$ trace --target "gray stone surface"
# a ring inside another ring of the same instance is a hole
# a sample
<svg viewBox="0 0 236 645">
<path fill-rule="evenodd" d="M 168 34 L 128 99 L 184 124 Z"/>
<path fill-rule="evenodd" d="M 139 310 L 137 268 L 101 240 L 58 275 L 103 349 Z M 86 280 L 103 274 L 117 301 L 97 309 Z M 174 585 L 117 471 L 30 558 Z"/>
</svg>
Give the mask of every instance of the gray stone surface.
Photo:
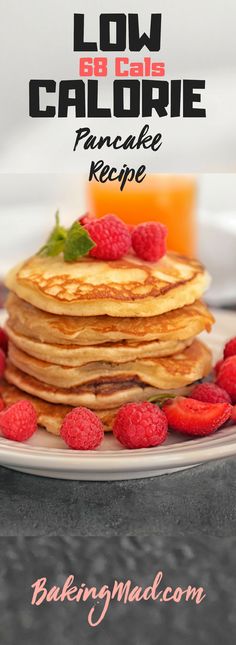
<svg viewBox="0 0 236 645">
<path fill-rule="evenodd" d="M 0 556 L 1 583 L 0 590 L 0 642 L 4 645 L 41 645 L 46 642 L 52 645 L 86 645 L 92 643 L 99 645 L 158 645 L 223 645 L 231 645 L 235 642 L 236 628 L 235 602 L 236 586 L 235 578 L 236 556 L 236 538 L 220 539 L 204 536 L 185 538 L 168 538 L 151 536 L 147 538 L 91 538 L 87 539 L 74 537 L 60 538 L 2 538 Z M 126 580 L 130 578 L 134 584 L 146 586 L 152 583 L 155 573 L 161 569 L 164 573 L 164 582 L 174 588 L 179 585 L 185 588 L 188 584 L 204 586 L 207 598 L 199 605 L 183 603 L 158 604 L 152 601 L 125 605 L 114 601 L 102 624 L 93 630 L 87 623 L 87 615 L 91 604 L 61 603 L 47 603 L 38 607 L 31 606 L 31 585 L 38 577 L 47 576 L 51 585 L 61 585 L 69 574 L 74 573 L 77 581 L 100 587 L 103 583 L 111 585 L 115 578 Z"/>
<path fill-rule="evenodd" d="M 191 469 L 170 475 L 147 479 L 118 482 L 77 482 L 35 477 L 0 468 L 0 535 L 22 535 L 29 536 L 58 535 L 99 536 L 146 535 L 154 533 L 161 535 L 209 534 L 215 536 L 236 536 L 236 458 L 213 462 Z"/>
</svg>

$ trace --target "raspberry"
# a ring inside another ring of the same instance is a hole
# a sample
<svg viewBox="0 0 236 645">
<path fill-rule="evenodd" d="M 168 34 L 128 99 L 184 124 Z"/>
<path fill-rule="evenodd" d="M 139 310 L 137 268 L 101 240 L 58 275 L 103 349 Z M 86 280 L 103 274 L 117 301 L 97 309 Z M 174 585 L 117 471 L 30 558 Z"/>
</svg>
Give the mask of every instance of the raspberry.
<svg viewBox="0 0 236 645">
<path fill-rule="evenodd" d="M 77 450 L 93 450 L 99 446 L 104 436 L 104 431 L 103 426 L 99 418 L 89 409 L 82 407 L 77 407 L 67 414 L 64 419 L 61 427 L 60 434 L 67 445 L 71 448 Z"/>
<path fill-rule="evenodd" d="M 0 414 L 0 430 L 5 438 L 15 441 L 25 441 L 31 437 L 37 428 L 37 417 L 35 409 L 33 406 L 28 400 L 22 399 L 5 409 Z"/>
<path fill-rule="evenodd" d="M 154 262 L 159 260 L 165 255 L 166 251 L 166 246 L 167 228 L 163 224 L 156 222 L 146 222 L 148 223 L 141 224 L 135 227 L 131 235 L 132 245 L 135 252 L 139 257 L 147 261 Z"/>
<path fill-rule="evenodd" d="M 169 427 L 178 432 L 193 436 L 201 436 L 208 435 L 214 432 L 230 418 L 232 407 L 229 403 L 207 403 L 190 398 L 180 397 L 176 397 L 176 399 L 170 400 L 164 404 L 162 409 L 166 415 Z"/>
<path fill-rule="evenodd" d="M 8 346 L 8 337 L 4 329 L 0 327 L 0 348 L 2 349 L 5 354 L 7 354 Z"/>
<path fill-rule="evenodd" d="M 216 381 L 218 385 L 227 391 L 231 398 L 233 404 L 236 403 L 236 356 L 230 356 L 224 361 L 218 373 Z"/>
<path fill-rule="evenodd" d="M 167 421 L 165 416 L 158 406 L 148 402 L 140 402 L 138 403 L 130 403 L 125 405 L 121 408 L 116 416 L 113 427 L 113 433 L 120 443 L 129 448 L 146 448 L 156 446 L 162 443 L 167 438 Z"/>
<path fill-rule="evenodd" d="M 124 222 L 114 215 L 106 215 L 99 219 L 93 218 L 89 221 L 86 222 L 85 227 L 96 246 L 90 250 L 89 255 L 95 258 L 106 260 L 115 260 L 119 259 L 129 251 L 131 244 L 131 236 L 128 227 Z"/>
<path fill-rule="evenodd" d="M 91 222 L 92 219 L 96 219 L 93 216 L 88 213 L 86 213 L 80 218 L 79 218 L 78 222 L 83 226 L 84 226 L 88 223 Z"/>
<path fill-rule="evenodd" d="M 214 367 L 215 374 L 218 375 L 220 369 L 222 364 L 224 363 L 224 359 L 219 359 L 221 360 L 218 360 Z"/>
<path fill-rule="evenodd" d="M 0 378 L 2 378 L 4 374 L 6 363 L 5 353 L 4 353 L 2 349 L 0 349 Z"/>
<path fill-rule="evenodd" d="M 231 356 L 236 355 L 236 337 L 233 338 L 227 342 L 224 348 L 224 359 L 225 359 Z"/>
<path fill-rule="evenodd" d="M 4 409 L 5 405 L 4 406 L 4 402 L 0 397 L 0 412 Z"/>
<path fill-rule="evenodd" d="M 225 390 L 213 383 L 203 383 L 194 387 L 194 388 L 191 392 L 191 398 L 197 400 L 205 402 L 214 403 L 231 403 L 231 399 L 229 395 Z"/>
</svg>

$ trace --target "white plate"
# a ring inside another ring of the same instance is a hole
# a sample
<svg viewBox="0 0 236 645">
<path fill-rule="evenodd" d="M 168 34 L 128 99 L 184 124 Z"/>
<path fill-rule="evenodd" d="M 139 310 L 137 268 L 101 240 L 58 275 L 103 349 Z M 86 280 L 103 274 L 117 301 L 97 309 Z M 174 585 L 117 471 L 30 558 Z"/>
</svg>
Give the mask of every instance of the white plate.
<svg viewBox="0 0 236 645">
<path fill-rule="evenodd" d="M 107 435 L 99 449 L 95 451 L 73 451 L 68 449 L 59 437 L 54 437 L 40 428 L 28 442 L 21 444 L 0 438 L 0 461 L 1 465 L 20 471 L 38 475 L 64 479 L 100 481 L 105 480 L 117 480 L 150 477 L 185 469 L 212 460 L 227 457 L 236 454 L 236 426 L 231 426 L 218 431 L 214 435 L 199 439 L 187 439 L 175 434 L 170 434 L 168 439 L 161 447 L 137 450 L 126 450 L 116 441 L 112 435 Z M 219 357 L 226 339 L 236 334 L 236 314 L 225 312 L 216 312 L 216 318 L 217 322 L 211 335 L 202 334 L 202 338 L 206 340 L 213 350 L 215 361 Z"/>
</svg>

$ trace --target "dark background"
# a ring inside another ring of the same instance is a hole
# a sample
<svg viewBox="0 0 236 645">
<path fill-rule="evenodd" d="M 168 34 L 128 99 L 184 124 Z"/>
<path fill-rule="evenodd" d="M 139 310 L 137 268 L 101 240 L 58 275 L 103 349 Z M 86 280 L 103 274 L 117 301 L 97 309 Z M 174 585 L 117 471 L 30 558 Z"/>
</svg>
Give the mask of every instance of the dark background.
<svg viewBox="0 0 236 645">
<path fill-rule="evenodd" d="M 0 642 L 6 645 L 41 645 L 46 642 L 55 645 L 95 644 L 100 645 L 127 643 L 131 645 L 173 644 L 226 645 L 233 643 L 236 631 L 235 602 L 236 538 L 221 539 L 212 537 L 170 538 L 153 536 L 138 538 L 80 538 L 74 537 L 58 538 L 1 538 L 0 570 L 1 574 L 0 601 Z M 78 581 L 99 587 L 103 584 L 111 585 L 115 578 L 122 580 L 131 579 L 133 584 L 151 585 L 156 572 L 161 569 L 164 573 L 164 583 L 173 587 L 192 585 L 203 586 L 208 596 L 199 606 L 193 603 L 171 604 L 148 602 L 125 605 L 114 601 L 100 626 L 94 628 L 88 627 L 87 618 L 90 604 L 62 603 L 52 603 L 39 606 L 31 606 L 31 584 L 39 577 L 49 577 L 49 586 L 62 585 L 68 575 L 74 574 Z"/>
<path fill-rule="evenodd" d="M 169 475 L 137 480 L 104 482 L 70 481 L 31 476 L 0 467 L 0 536 L 13 536 L 22 535 L 27 537 L 77 535 L 82 537 L 101 536 L 105 538 L 130 535 L 143 536 L 156 534 L 166 536 L 177 536 L 193 534 L 223 537 L 230 537 L 236 535 L 236 459 L 232 458 L 215 461 Z"/>
</svg>

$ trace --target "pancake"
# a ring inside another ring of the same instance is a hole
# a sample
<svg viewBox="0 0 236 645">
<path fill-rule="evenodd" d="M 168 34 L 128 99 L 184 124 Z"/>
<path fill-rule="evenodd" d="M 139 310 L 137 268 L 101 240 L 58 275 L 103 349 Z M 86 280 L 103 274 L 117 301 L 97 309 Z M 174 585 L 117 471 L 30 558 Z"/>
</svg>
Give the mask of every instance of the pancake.
<svg viewBox="0 0 236 645">
<path fill-rule="evenodd" d="M 72 263 L 65 262 L 62 256 L 54 257 L 44 257 L 34 256 L 10 271 L 6 279 L 6 286 L 18 296 L 41 310 L 61 315 L 74 316 L 98 316 L 105 315 L 123 317 L 148 317 L 158 315 L 191 304 L 204 293 L 209 283 L 209 277 L 203 266 L 198 261 L 188 259 L 173 253 L 169 253 L 156 263 L 146 262 L 133 255 L 125 257 L 121 260 L 106 262 L 87 257 Z"/>
<path fill-rule="evenodd" d="M 119 363 L 125 362 L 145 357 L 158 357 L 172 355 L 181 351 L 191 344 L 192 339 L 181 341 L 157 341 L 141 343 L 134 343 L 124 342 L 85 347 L 76 345 L 55 345 L 40 342 L 14 332 L 8 322 L 5 327 L 9 338 L 19 349 L 23 348 L 25 352 L 31 356 L 50 363 L 67 366 L 79 366 L 91 362 L 105 361 Z"/>
<path fill-rule="evenodd" d="M 179 388 L 190 384 L 208 374 L 211 368 L 211 351 L 200 341 L 195 340 L 187 349 L 171 357 L 144 359 L 122 364 L 100 363 L 91 363 L 78 367 L 68 367 L 55 365 L 30 357 L 9 342 L 9 359 L 11 364 L 23 373 L 52 388 L 56 394 L 58 390 L 65 390 L 64 398 L 57 402 L 73 404 L 70 399 L 66 400 L 66 390 L 69 398 L 71 390 L 77 390 L 84 386 L 86 392 L 89 385 L 108 383 L 116 385 L 117 390 L 123 385 L 135 382 L 135 386 L 143 389 L 143 385 L 162 390 Z M 8 381 L 8 371 L 6 377 Z"/>
<path fill-rule="evenodd" d="M 23 398 L 29 400 L 33 405 L 36 411 L 38 425 L 44 428 L 49 432 L 56 435 L 60 435 L 60 428 L 64 418 L 73 408 L 65 405 L 46 402 L 39 398 L 26 393 L 14 386 L 7 383 L 4 383 L 0 389 L 1 396 L 6 406 L 10 406 Z M 110 431 L 112 428 L 114 418 L 117 411 L 115 408 L 111 410 L 98 410 L 97 413 L 103 424 L 105 431 Z"/>
<path fill-rule="evenodd" d="M 26 336 L 30 339 L 35 339 L 43 343 L 54 344 L 88 346 L 114 342 L 127 341 L 135 342 L 166 341 L 182 341 L 194 337 L 205 329 L 209 332 L 214 321 L 213 316 L 204 304 L 198 300 L 192 304 L 157 316 L 132 318 L 128 317 L 94 316 L 69 316 L 53 314 L 42 311 L 19 298 L 11 292 L 7 299 L 6 306 L 9 316 L 8 326 L 16 334 Z"/>
<path fill-rule="evenodd" d="M 5 377 L 9 384 L 13 384 L 21 390 L 23 398 L 27 393 L 41 399 L 45 402 L 50 402 L 54 404 L 63 404 L 63 406 L 84 406 L 94 410 L 98 413 L 108 412 L 112 413 L 115 409 L 126 403 L 134 401 L 144 401 L 150 399 L 160 400 L 172 394 L 185 396 L 190 393 L 193 384 L 173 390 L 162 390 L 148 386 L 135 380 L 122 382 L 121 380 L 117 379 L 112 382 L 94 383 L 76 388 L 66 389 L 53 387 L 45 384 L 15 367 L 8 361 L 7 367 L 5 371 Z"/>
</svg>

